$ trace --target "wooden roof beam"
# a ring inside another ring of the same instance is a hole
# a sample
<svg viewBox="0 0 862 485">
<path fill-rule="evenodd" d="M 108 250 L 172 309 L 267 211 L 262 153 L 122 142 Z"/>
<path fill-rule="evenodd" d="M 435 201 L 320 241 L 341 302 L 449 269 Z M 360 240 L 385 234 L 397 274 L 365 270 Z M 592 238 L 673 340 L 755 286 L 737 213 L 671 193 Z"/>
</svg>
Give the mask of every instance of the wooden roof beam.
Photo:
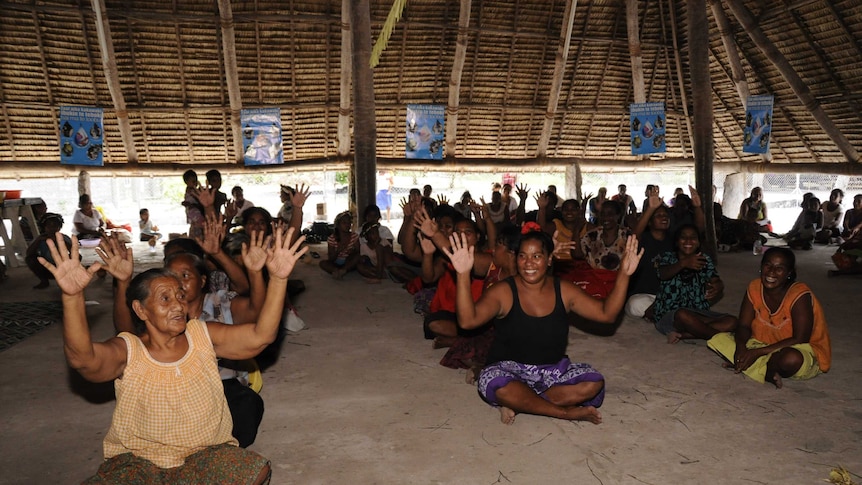
<svg viewBox="0 0 862 485">
<path fill-rule="evenodd" d="M 181 31 L 179 23 L 175 23 L 174 28 L 177 45 L 177 54 L 178 70 L 183 107 L 188 104 L 188 92 L 185 69 Z M 195 163 L 195 158 L 194 141 L 188 112 L 184 112 L 183 117 L 183 122 L 185 126 L 187 149 L 188 156 L 191 163 Z M 177 7 L 176 0 L 172 5 L 175 12 Z"/>
<path fill-rule="evenodd" d="M 743 107 L 747 107 L 748 97 L 751 95 L 745 74 L 732 32 L 729 20 L 726 15 L 721 5 L 720 0 L 708 0 L 714 19 L 716 22 L 725 52 L 731 69 L 731 79 L 736 89 Z M 768 152 L 761 155 L 765 162 L 771 162 L 772 158 L 772 154 Z M 717 61 L 720 57 L 713 55 Z"/>
<path fill-rule="evenodd" d="M 464 73 L 464 61 L 467 57 L 467 41 L 469 37 L 470 17 L 470 10 L 471 0 L 461 0 L 461 6 L 458 12 L 458 37 L 455 43 L 455 58 L 452 63 L 452 73 L 449 77 L 449 99 L 446 104 L 446 149 L 443 155 L 448 157 L 455 156 L 458 140 L 458 108 L 461 103 L 461 77 Z"/>
<path fill-rule="evenodd" d="M 626 20 L 629 51 L 630 55 L 633 95 L 635 103 L 642 103 L 646 102 L 646 98 L 641 48 L 639 34 L 638 0 L 626 0 Z"/>
<path fill-rule="evenodd" d="M 569 52 L 577 4 L 577 0 L 567 0 L 563 20 L 555 61 L 555 67 L 550 89 L 543 127 L 537 148 L 536 155 L 541 157 L 546 155 L 547 149 L 553 129 L 553 123 L 558 105 Z"/>
<path fill-rule="evenodd" d="M 675 14 L 675 7 L 674 0 L 667 0 L 672 34 L 672 41 L 674 52 L 674 57 L 676 68 L 677 79 L 683 113 L 683 117 L 689 138 L 689 143 L 692 148 L 692 154 L 694 149 L 693 127 L 691 121 L 691 115 L 688 110 L 688 103 L 683 74 L 682 63 L 678 39 L 677 24 L 677 20 Z M 685 144 L 681 143 L 683 154 L 685 154 Z M 685 140 L 681 135 L 681 141 Z M 682 130 L 680 129 L 680 133 L 682 136 Z"/>
<path fill-rule="evenodd" d="M 92 0 L 92 4 L 96 17 L 96 27 L 107 85 L 112 98 L 120 135 L 125 149 L 127 161 L 134 163 L 138 162 L 138 157 L 124 98 L 119 80 L 119 72 L 116 64 L 112 38 L 104 0 Z"/>
<path fill-rule="evenodd" d="M 341 16 L 341 48 L 340 71 L 340 94 L 336 152 L 339 157 L 347 157 L 351 150 L 350 118 L 351 110 L 351 88 L 353 48 L 351 26 L 351 0 L 342 0 Z"/>
<path fill-rule="evenodd" d="M 740 0 L 726 0 L 733 14 L 751 39 L 776 68 L 803 104 L 845 157 L 851 163 L 859 163 L 860 155 L 857 151 L 824 111 L 817 100 L 811 93 L 807 86 L 795 71 L 787 60 L 762 31 L 753 16 Z"/>
<path fill-rule="evenodd" d="M 241 163 L 244 157 L 241 122 L 242 101 L 237 68 L 233 14 L 230 0 L 217 0 L 220 14 L 220 23 L 222 38 L 223 55 L 226 81 L 231 112 L 230 121 L 233 137 L 234 159 L 237 163 Z"/>
</svg>

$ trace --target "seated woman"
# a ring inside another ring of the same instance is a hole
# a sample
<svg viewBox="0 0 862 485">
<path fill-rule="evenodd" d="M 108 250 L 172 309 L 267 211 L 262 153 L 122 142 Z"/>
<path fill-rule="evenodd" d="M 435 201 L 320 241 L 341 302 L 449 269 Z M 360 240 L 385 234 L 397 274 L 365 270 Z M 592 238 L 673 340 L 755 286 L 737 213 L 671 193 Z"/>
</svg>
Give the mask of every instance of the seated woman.
<svg viewBox="0 0 862 485">
<path fill-rule="evenodd" d="M 102 263 L 96 263 L 86 270 L 78 260 L 77 238 L 72 238 L 72 250 L 69 256 L 64 240 L 48 242 L 56 265 L 40 260 L 52 273 L 63 292 L 65 352 L 68 364 L 91 382 L 115 381 L 116 405 L 111 427 L 104 441 L 104 461 L 90 483 L 127 483 L 133 477 L 148 483 L 269 483 L 271 472 L 269 461 L 253 452 L 240 448 L 231 434 L 232 422 L 215 358 L 250 359 L 275 338 L 280 319 L 287 279 L 299 257 L 307 250 L 298 242 L 289 248 L 285 243 L 291 239 L 278 230 L 273 248 L 248 253 L 251 265 L 260 268 L 265 264 L 273 281 L 268 287 L 257 323 L 232 325 L 187 318 L 187 307 L 182 284 L 174 274 L 164 269 L 150 269 L 130 281 L 127 296 L 129 309 L 135 320 L 136 334 L 125 332 L 104 342 L 92 342 L 85 309 L 84 290 Z"/>
<path fill-rule="evenodd" d="M 627 238 L 632 234 L 629 229 L 621 225 L 623 206 L 616 200 L 607 200 L 601 206 L 598 227 L 586 233 L 580 240 L 580 248 L 590 268 L 581 268 L 575 273 L 567 274 L 566 279 L 580 282 L 579 285 L 593 297 L 602 298 L 607 297 L 614 285 L 625 249 Z"/>
<path fill-rule="evenodd" d="M 628 297 L 625 307 L 626 315 L 637 318 L 643 318 L 651 322 L 655 322 L 655 300 L 660 288 L 660 281 L 658 277 L 656 258 L 668 251 L 672 251 L 674 247 L 672 239 L 668 229 L 670 224 L 669 210 L 663 203 L 656 189 L 653 185 L 642 214 L 634 230 L 634 234 L 638 239 L 639 245 L 644 251 L 637 270 L 632 276 L 628 288 Z"/>
<path fill-rule="evenodd" d="M 385 265 L 391 261 L 393 253 L 391 243 L 381 239 L 379 231 L 380 224 L 376 222 L 367 222 L 362 225 L 360 233 L 360 259 L 357 265 L 357 270 L 365 279 L 369 283 L 380 283 L 386 275 L 385 270 Z"/>
<path fill-rule="evenodd" d="M 787 243 L 790 248 L 808 250 L 812 249 L 812 243 L 818 230 L 822 225 L 822 214 L 820 211 L 820 202 L 818 198 L 811 196 L 803 201 L 802 209 L 790 231 L 782 237 Z"/>
<path fill-rule="evenodd" d="M 750 209 L 755 210 L 755 215 L 754 220 L 760 228 L 759 232 L 773 232 L 771 222 L 768 217 L 767 207 L 763 199 L 763 192 L 761 187 L 754 187 L 751 191 L 750 196 L 741 202 L 738 219 L 746 219 Z"/>
<path fill-rule="evenodd" d="M 553 240 L 542 231 L 532 231 L 522 236 L 517 255 L 517 274 L 490 288 L 474 303 L 470 291 L 470 275 L 473 265 L 474 248 L 468 245 L 465 236 L 452 235 L 452 249 L 445 249 L 457 273 L 457 299 L 456 308 L 459 325 L 465 329 L 477 328 L 494 318 L 495 334 L 487 362 L 478 379 L 478 390 L 483 399 L 500 409 L 502 423 L 511 424 L 517 413 L 524 413 L 601 423 L 601 413 L 596 409 L 604 400 L 604 377 L 588 364 L 571 362 L 566 354 L 569 328 L 567 312 L 575 312 L 588 319 L 609 323 L 614 322 L 625 301 L 626 287 L 630 276 L 636 269 L 641 255 L 637 250 L 637 241 L 633 236 L 628 238 L 618 277 L 613 290 L 605 301 L 592 298 L 573 284 L 550 275 Z"/>
<path fill-rule="evenodd" d="M 72 235 L 76 236 L 80 239 L 99 239 L 104 232 L 105 224 L 99 212 L 94 209 L 93 202 L 88 194 L 82 194 L 79 198 L 78 209 L 75 213 L 73 219 L 73 224 Z"/>
<path fill-rule="evenodd" d="M 263 265 L 253 264 L 258 253 L 265 252 L 264 245 L 267 241 L 261 232 L 252 233 L 248 243 L 243 245 L 240 265 L 221 249 L 221 239 L 224 235 L 224 226 L 212 220 L 205 227 L 202 248 L 212 258 L 216 252 L 222 255 L 221 264 L 230 274 L 237 271 L 248 272 L 251 293 L 245 297 L 230 289 L 227 277 L 220 271 L 209 271 L 203 258 L 192 252 L 172 251 L 166 256 L 164 266 L 179 278 L 184 292 L 188 315 L 199 320 L 235 324 L 257 321 L 266 293 L 266 286 L 263 275 Z M 243 448 L 254 442 L 264 409 L 263 399 L 249 387 L 259 383 L 250 382 L 249 370 L 256 370 L 254 362 L 220 359 L 219 369 L 233 422 L 232 434 Z M 103 258 L 116 282 L 115 295 L 115 325 L 120 332 L 136 333 L 131 314 L 127 310 L 126 293 L 133 270 L 131 253 L 119 244 L 115 236 L 105 239 L 100 247 Z"/>
<path fill-rule="evenodd" d="M 694 225 L 684 225 L 679 229 L 675 238 L 675 252 L 666 252 L 657 258 L 657 271 L 661 284 L 655 302 L 656 329 L 667 337 L 668 343 L 676 343 L 680 340 L 693 338 L 708 339 L 717 333 L 731 331 L 735 328 L 736 320 L 733 316 L 710 311 L 710 307 L 722 294 L 724 285 L 717 272 L 711 258 L 700 251 L 701 242 L 700 233 Z"/>
<path fill-rule="evenodd" d="M 843 208 L 841 204 L 843 200 L 844 194 L 843 190 L 836 188 L 831 191 L 829 200 L 822 203 L 820 207 L 820 212 L 822 215 L 822 225 L 815 237 L 815 241 L 822 244 L 839 243 L 839 239 L 841 235 L 841 224 L 843 220 Z"/>
<path fill-rule="evenodd" d="M 42 228 L 42 233 L 31 242 L 26 251 L 25 258 L 25 262 L 30 270 L 39 278 L 39 283 L 32 288 L 37 289 L 43 289 L 49 287 L 49 280 L 53 279 L 53 275 L 40 263 L 38 258 L 42 258 L 53 265 L 55 262 L 51 256 L 47 240 L 55 240 L 58 235 L 64 239 L 67 248 L 71 246 L 71 239 L 67 236 L 59 233 L 63 224 L 63 218 L 59 214 L 49 213 L 45 213 L 40 220 L 40 225 Z"/>
<path fill-rule="evenodd" d="M 857 232 L 839 246 L 836 252 L 832 255 L 832 259 L 838 269 L 828 271 L 828 276 L 832 276 L 856 274 L 862 273 L 862 232 Z"/>
<path fill-rule="evenodd" d="M 494 335 L 493 321 L 472 332 L 459 332 L 452 342 L 450 347 L 439 363 L 444 366 L 455 369 L 469 369 L 466 378 L 466 382 L 473 385 L 486 361 Z M 493 285 L 507 278 L 517 274 L 516 255 L 521 237 L 521 228 L 511 224 L 502 226 L 492 253 L 492 262 L 483 281 L 483 292 Z"/>
<path fill-rule="evenodd" d="M 740 310 L 739 322 L 734 334 L 720 333 L 710 339 L 707 345 L 728 361 L 730 367 L 761 383 L 769 382 L 781 389 L 783 378 L 800 379 L 809 379 L 829 370 L 831 366 L 831 344 L 824 312 L 819 302 L 807 285 L 796 281 L 797 276 L 793 251 L 779 246 L 767 250 L 763 255 L 760 267 L 760 277 L 750 282 Z"/>
<path fill-rule="evenodd" d="M 569 199 L 562 203 L 560 214 L 561 218 L 555 218 L 551 220 L 548 216 L 550 199 L 546 191 L 536 198 L 539 209 L 536 221 L 545 232 L 553 237 L 557 244 L 572 242 L 578 243 L 588 232 L 596 227 L 588 223 L 578 201 L 574 199 Z M 564 267 L 570 266 L 573 260 L 585 258 L 580 244 L 574 244 L 571 251 L 561 251 L 556 256 L 557 265 L 555 271 L 564 271 Z"/>
<path fill-rule="evenodd" d="M 446 258 L 444 249 L 449 247 L 445 233 L 436 227 L 422 209 L 415 215 L 417 225 L 423 228 L 421 245 L 424 256 L 422 278 L 426 281 L 436 281 L 436 289 L 429 306 L 429 312 L 423 323 L 425 339 L 434 339 L 433 348 L 443 348 L 451 346 L 457 336 L 466 334 L 459 329 L 455 308 L 456 289 L 455 280 L 455 271 L 450 261 Z M 471 273 L 471 289 L 474 299 L 478 299 L 483 290 L 485 277 L 490 269 L 493 257 L 481 248 L 479 253 L 474 258 L 474 263 Z M 475 221 L 463 218 L 456 214 L 454 227 L 452 234 L 460 234 L 475 247 L 483 248 L 484 240 Z M 441 258 L 434 256 L 440 251 Z M 466 333 L 472 336 L 475 332 Z"/>
<path fill-rule="evenodd" d="M 355 270 L 360 258 L 359 245 L 359 235 L 351 230 L 352 222 L 352 215 L 348 210 L 336 216 L 334 223 L 335 227 L 334 232 L 327 240 L 328 253 L 327 258 L 319 263 L 319 267 L 338 280 L 342 279 L 346 273 Z"/>
</svg>

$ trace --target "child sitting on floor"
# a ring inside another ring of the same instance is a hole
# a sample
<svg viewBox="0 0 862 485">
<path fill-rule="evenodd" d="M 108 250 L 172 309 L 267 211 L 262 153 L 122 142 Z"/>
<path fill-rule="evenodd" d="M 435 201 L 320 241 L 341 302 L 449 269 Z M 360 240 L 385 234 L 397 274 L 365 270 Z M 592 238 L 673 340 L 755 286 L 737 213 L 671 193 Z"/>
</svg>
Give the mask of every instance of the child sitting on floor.
<svg viewBox="0 0 862 485">
<path fill-rule="evenodd" d="M 155 252 L 155 247 L 157 242 L 162 236 L 162 234 L 158 232 L 158 227 L 153 224 L 149 217 L 148 209 L 142 208 L 139 212 L 140 218 L 139 222 L 140 236 L 140 241 L 144 242 L 148 242 L 150 248 L 150 252 Z"/>
</svg>

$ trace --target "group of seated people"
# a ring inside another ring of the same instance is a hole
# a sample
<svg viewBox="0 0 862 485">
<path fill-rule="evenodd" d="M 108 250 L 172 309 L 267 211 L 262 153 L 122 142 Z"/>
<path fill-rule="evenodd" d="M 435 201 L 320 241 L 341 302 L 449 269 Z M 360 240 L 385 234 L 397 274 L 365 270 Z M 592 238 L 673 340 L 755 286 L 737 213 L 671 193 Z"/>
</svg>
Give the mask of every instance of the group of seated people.
<svg viewBox="0 0 862 485">
<path fill-rule="evenodd" d="M 796 281 L 795 256 L 788 248 L 771 248 L 761 257 L 760 276 L 749 284 L 739 315 L 718 314 L 709 308 L 723 293 L 723 284 L 711 259 L 699 249 L 705 220 L 698 191 L 677 195 L 671 208 L 663 203 L 656 187 L 649 190 L 644 212 L 624 222 L 625 201 L 596 198 L 596 224 L 585 219 L 586 199 L 559 201 L 552 190 L 536 194 L 538 209 L 533 215 L 523 211 L 530 189 L 522 185 L 514 188 L 519 201 L 513 214 L 507 201 L 501 222 L 492 221 L 490 204 L 463 201 L 471 212 L 457 211 L 444 197 L 433 201 L 416 191 L 401 203 L 405 218 L 396 238 L 402 253 L 394 255 L 395 237 L 379 223 L 381 212 L 372 205 L 364 211 L 361 235 L 350 230 L 354 219 L 348 212 L 338 215 L 321 268 L 338 280 L 354 269 L 371 282 L 388 278 L 403 283 L 414 295 L 414 308 L 423 315 L 423 332 L 436 348 L 446 348 L 441 365 L 464 369 L 484 401 L 500 409 L 501 421 L 510 425 L 520 412 L 599 424 L 605 391 L 603 374 L 589 364 L 569 359 L 568 335 L 573 316 L 606 325 L 620 323 L 622 313 L 652 321 L 671 343 L 690 338 L 704 339 L 737 372 L 781 388 L 783 379 L 809 379 L 831 368 L 830 342 L 822 307 L 806 284 Z M 104 442 L 104 461 L 90 483 L 125 482 L 135 475 L 162 482 L 267 483 L 271 472 L 268 460 L 243 448 L 253 442 L 264 411 L 257 361 L 277 339 L 290 308 L 288 275 L 309 249 L 299 235 L 308 187 L 290 190 L 291 223 L 276 222 L 264 208 L 251 207 L 242 212 L 240 230 L 234 233 L 216 206 L 214 189 L 195 189 L 206 219 L 198 237 L 176 239 L 166 244 L 164 266 L 135 275 L 132 251 L 115 236 L 100 235 L 99 262 L 86 269 L 79 261 L 77 238 L 46 237 L 47 257 L 35 257 L 63 291 L 66 360 L 89 381 L 114 381 L 117 399 L 112 425 Z M 83 290 L 100 269 L 111 274 L 115 282 L 114 321 L 118 335 L 104 342 L 92 342 L 84 304 Z"/>
<path fill-rule="evenodd" d="M 135 275 L 133 250 L 115 233 L 100 232 L 96 251 L 103 261 L 86 268 L 80 263 L 78 235 L 57 237 L 63 222 L 52 215 L 45 218 L 45 237 L 40 237 L 40 245 L 46 246 L 33 258 L 63 291 L 65 352 L 69 365 L 93 382 L 114 381 L 117 401 L 111 426 L 104 441 L 104 460 L 95 476 L 84 483 L 130 483 L 136 479 L 148 483 L 268 483 L 271 472 L 269 461 L 245 448 L 254 442 L 264 410 L 259 360 L 268 352 L 277 352 L 278 338 L 283 337 L 286 317 L 294 311 L 288 299 L 292 281 L 287 280 L 296 262 L 308 251 L 300 234 L 303 206 L 309 191 L 302 185 L 292 193 L 293 219 L 290 224 L 275 222 L 265 209 L 256 207 L 244 209 L 240 225 L 230 232 L 232 224 L 214 207 L 215 189 L 202 188 L 195 192 L 207 218 L 198 237 L 173 239 L 165 245 L 164 266 Z M 92 342 L 84 306 L 83 289 L 100 270 L 112 275 L 114 283 L 113 321 L 118 335 L 104 342 Z"/>
</svg>

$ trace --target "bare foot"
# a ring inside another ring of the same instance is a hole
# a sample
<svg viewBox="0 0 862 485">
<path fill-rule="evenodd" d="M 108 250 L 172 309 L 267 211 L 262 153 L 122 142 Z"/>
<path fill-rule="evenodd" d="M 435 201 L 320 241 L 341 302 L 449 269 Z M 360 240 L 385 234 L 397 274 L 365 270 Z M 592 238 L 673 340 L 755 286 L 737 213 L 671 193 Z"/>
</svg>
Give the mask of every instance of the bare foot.
<svg viewBox="0 0 862 485">
<path fill-rule="evenodd" d="M 501 421 L 503 424 L 510 425 L 514 423 L 516 415 L 515 411 L 506 407 L 502 406 L 499 408 L 501 416 Z"/>
<path fill-rule="evenodd" d="M 471 385 L 475 384 L 482 369 L 482 366 L 472 365 L 467 371 L 465 379 L 466 383 Z"/>
<path fill-rule="evenodd" d="M 766 381 L 775 385 L 777 389 L 781 389 L 783 386 L 782 378 L 778 372 L 776 371 L 771 378 L 767 375 L 765 379 Z"/>
<path fill-rule="evenodd" d="M 671 344 L 675 344 L 679 342 L 682 338 L 682 334 L 678 332 L 674 331 L 672 331 L 667 334 L 667 343 Z"/>
<path fill-rule="evenodd" d="M 46 280 L 41 280 L 37 285 L 33 286 L 33 289 L 43 289 L 48 287 L 49 286 L 49 282 Z"/>
<path fill-rule="evenodd" d="M 343 278 L 344 274 L 344 272 L 340 269 L 336 269 L 332 274 L 333 278 L 337 280 L 341 280 Z"/>
<path fill-rule="evenodd" d="M 602 421 L 601 413 L 593 406 L 574 406 L 567 408 L 566 419 L 577 421 L 587 421 L 596 424 L 600 424 Z"/>
</svg>

